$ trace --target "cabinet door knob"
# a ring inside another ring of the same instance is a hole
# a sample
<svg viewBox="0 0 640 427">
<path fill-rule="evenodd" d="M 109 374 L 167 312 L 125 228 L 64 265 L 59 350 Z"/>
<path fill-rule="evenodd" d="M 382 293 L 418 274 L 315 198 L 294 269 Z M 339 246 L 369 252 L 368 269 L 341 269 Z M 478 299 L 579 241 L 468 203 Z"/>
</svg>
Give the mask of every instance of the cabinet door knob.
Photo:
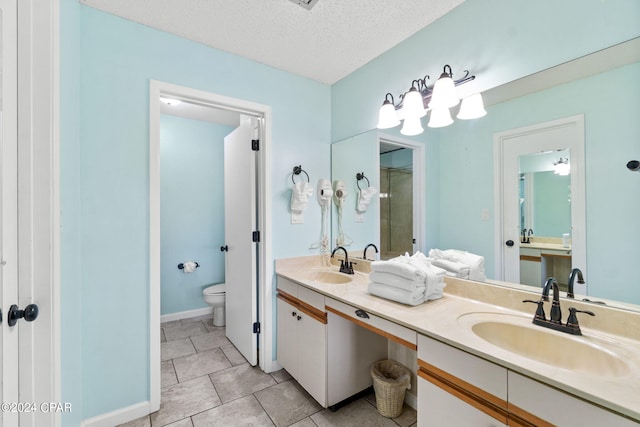
<svg viewBox="0 0 640 427">
<path fill-rule="evenodd" d="M 297 317 L 297 320 L 301 320 L 301 316 L 299 314 Z"/>
</svg>

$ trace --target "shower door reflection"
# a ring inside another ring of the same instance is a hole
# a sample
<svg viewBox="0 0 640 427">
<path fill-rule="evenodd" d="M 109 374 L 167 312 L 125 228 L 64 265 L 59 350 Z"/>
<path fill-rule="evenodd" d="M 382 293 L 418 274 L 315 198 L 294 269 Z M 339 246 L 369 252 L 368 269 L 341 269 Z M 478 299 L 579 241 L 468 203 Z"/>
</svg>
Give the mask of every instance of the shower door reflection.
<svg viewBox="0 0 640 427">
<path fill-rule="evenodd" d="M 410 166 L 406 168 L 385 167 L 380 166 L 380 259 L 387 259 L 407 253 L 411 254 L 413 250 L 413 173 Z"/>
</svg>

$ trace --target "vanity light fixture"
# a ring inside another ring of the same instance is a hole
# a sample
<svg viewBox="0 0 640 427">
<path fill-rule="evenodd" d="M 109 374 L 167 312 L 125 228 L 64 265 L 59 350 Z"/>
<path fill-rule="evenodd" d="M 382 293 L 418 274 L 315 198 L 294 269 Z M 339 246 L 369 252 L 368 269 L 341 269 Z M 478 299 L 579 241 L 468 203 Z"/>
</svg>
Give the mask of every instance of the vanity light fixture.
<svg viewBox="0 0 640 427">
<path fill-rule="evenodd" d="M 554 174 L 561 175 L 559 176 L 564 176 L 569 175 L 570 171 L 570 166 L 568 158 L 562 158 L 562 157 L 558 160 L 559 161 L 554 163 Z"/>
<path fill-rule="evenodd" d="M 402 135 L 418 135 L 424 131 L 420 119 L 426 116 L 427 112 L 431 111 L 428 126 L 434 128 L 447 126 L 453 123 L 449 109 L 459 104 L 460 100 L 456 92 L 456 87 L 475 79 L 466 69 L 462 78 L 454 80 L 450 65 L 445 65 L 441 76 L 431 88 L 427 83 L 428 75 L 421 79 L 413 80 L 408 91 L 400 95 L 397 105 L 392 94 L 387 92 L 384 102 L 379 110 L 377 129 L 386 129 L 395 127 L 403 120 Z M 463 99 L 457 117 L 459 119 L 468 120 L 482 117 L 486 115 L 481 94 L 477 93 Z"/>
</svg>

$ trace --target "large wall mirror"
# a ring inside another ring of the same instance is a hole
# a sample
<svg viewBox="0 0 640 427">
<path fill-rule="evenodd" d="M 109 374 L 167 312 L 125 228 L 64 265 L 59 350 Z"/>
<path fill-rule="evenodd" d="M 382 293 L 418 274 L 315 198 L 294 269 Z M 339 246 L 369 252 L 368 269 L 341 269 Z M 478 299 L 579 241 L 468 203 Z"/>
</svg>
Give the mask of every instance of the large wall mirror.
<svg viewBox="0 0 640 427">
<path fill-rule="evenodd" d="M 495 133 L 578 115 L 584 116 L 584 158 L 579 166 L 573 152 L 561 144 L 545 153 L 529 153 L 521 157 L 515 166 L 516 187 L 515 239 L 519 240 L 524 229 L 532 236 L 556 238 L 560 244 L 575 244 L 576 225 L 570 212 L 580 209 L 584 220 L 580 255 L 571 259 L 571 266 L 583 269 L 586 273 L 585 295 L 594 300 L 601 299 L 624 308 L 638 309 L 640 290 L 633 268 L 640 259 L 640 222 L 637 218 L 640 206 L 640 173 L 628 170 L 625 165 L 631 160 L 640 160 L 640 98 L 640 81 L 640 38 L 629 41 L 484 92 L 488 115 L 473 124 L 455 124 L 436 133 L 429 130 L 414 139 L 428 148 L 424 151 L 423 192 L 424 213 L 420 220 L 419 244 L 416 249 L 425 252 L 434 247 L 463 249 L 484 256 L 488 279 L 505 279 L 498 266 L 504 262 L 500 248 L 504 242 L 496 224 L 495 200 L 504 196 L 495 193 L 496 167 L 493 151 Z M 332 144 L 332 175 L 339 176 L 342 168 L 364 172 L 380 191 L 380 147 L 376 129 Z M 354 239 L 353 250 L 372 242 L 380 245 L 381 204 L 379 196 L 363 219 L 355 217 L 343 221 L 343 229 Z M 555 174 L 553 169 L 561 160 L 581 169 L 584 175 L 584 208 L 575 207 L 572 188 L 574 176 Z M 544 280 L 544 271 L 540 278 L 508 280 L 538 286 L 537 280 Z M 357 146 L 349 155 L 346 147 Z"/>
</svg>

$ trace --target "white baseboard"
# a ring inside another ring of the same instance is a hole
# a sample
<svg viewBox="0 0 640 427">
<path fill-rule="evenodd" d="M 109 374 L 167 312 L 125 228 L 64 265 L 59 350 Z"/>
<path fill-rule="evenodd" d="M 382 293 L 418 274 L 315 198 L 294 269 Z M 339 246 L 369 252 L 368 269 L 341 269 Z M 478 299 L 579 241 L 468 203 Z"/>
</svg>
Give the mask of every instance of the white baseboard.
<svg viewBox="0 0 640 427">
<path fill-rule="evenodd" d="M 417 395 L 406 391 L 404 401 L 407 405 L 408 406 L 416 410 L 417 412 Z"/>
<path fill-rule="evenodd" d="M 104 414 L 87 419 L 82 421 L 81 427 L 111 427 L 131 421 L 149 414 L 150 412 L 150 403 L 146 401 Z"/>
<path fill-rule="evenodd" d="M 194 317 L 213 313 L 213 307 L 207 307 L 203 308 L 186 311 L 164 315 L 161 315 L 161 319 L 160 319 L 162 323 Z"/>
</svg>

